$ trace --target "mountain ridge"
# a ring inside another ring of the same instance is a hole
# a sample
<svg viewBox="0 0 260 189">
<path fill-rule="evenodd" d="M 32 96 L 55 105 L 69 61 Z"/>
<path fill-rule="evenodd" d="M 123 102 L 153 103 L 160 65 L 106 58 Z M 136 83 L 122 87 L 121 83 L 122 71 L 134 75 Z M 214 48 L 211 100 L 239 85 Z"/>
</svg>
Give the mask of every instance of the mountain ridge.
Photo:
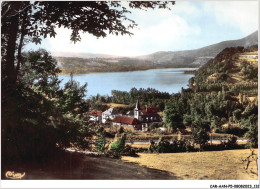
<svg viewBox="0 0 260 189">
<path fill-rule="evenodd" d="M 228 47 L 232 47 L 241 46 L 246 47 L 258 44 L 258 31 L 256 31 L 251 34 L 243 38 L 235 40 L 229 40 L 210 45 L 200 48 L 191 50 L 177 51 L 160 51 L 147 55 L 142 56 L 138 56 L 138 58 L 155 61 L 155 62 L 172 61 L 173 58 L 185 57 L 189 57 L 194 60 L 192 61 L 194 62 L 196 58 L 200 57 L 204 57 L 213 58 L 224 49 Z M 189 64 L 193 62 L 188 62 L 185 64 Z M 206 62 L 201 63 L 205 65 Z"/>
<path fill-rule="evenodd" d="M 159 51 L 151 54 L 139 56 L 131 57 L 110 55 L 104 54 L 82 53 L 67 53 L 64 55 L 61 53 L 56 52 L 54 56 L 57 60 L 59 62 L 59 66 L 64 74 L 73 73 L 82 73 L 104 72 L 131 71 L 152 69 L 161 68 L 191 67 L 200 67 L 207 63 L 211 59 L 212 59 L 225 48 L 238 46 L 247 47 L 255 45 L 258 45 L 258 31 L 255 32 L 243 38 L 236 40 L 232 40 L 224 41 L 204 47 L 197 49 L 192 50 L 176 51 Z"/>
</svg>

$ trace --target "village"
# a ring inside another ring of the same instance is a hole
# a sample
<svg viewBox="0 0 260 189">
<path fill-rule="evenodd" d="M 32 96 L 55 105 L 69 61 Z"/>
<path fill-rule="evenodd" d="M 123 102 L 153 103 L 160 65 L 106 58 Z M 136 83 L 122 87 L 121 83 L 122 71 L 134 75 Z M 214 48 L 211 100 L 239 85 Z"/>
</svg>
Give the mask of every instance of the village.
<svg viewBox="0 0 260 189">
<path fill-rule="evenodd" d="M 135 106 L 134 110 L 130 111 L 125 115 L 120 114 L 115 110 L 112 108 L 110 108 L 104 112 L 92 110 L 90 114 L 90 121 L 92 121 L 101 124 L 106 124 L 111 123 L 111 125 L 115 126 L 119 126 L 124 128 L 128 130 L 136 130 L 146 132 L 150 130 L 150 128 L 151 124 L 156 123 L 161 123 L 163 122 L 162 118 L 158 113 L 156 108 L 148 107 L 144 109 L 141 108 L 141 105 L 139 99 L 138 99 Z"/>
</svg>

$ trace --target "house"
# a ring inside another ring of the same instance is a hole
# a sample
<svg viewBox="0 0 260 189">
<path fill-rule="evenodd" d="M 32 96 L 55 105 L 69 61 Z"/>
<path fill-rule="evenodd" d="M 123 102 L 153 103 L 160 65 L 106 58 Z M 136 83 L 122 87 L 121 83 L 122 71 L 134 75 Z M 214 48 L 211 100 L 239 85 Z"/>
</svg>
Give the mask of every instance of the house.
<svg viewBox="0 0 260 189">
<path fill-rule="evenodd" d="M 257 55 L 251 54 L 253 55 L 246 55 L 247 58 L 251 58 L 256 59 L 258 58 L 258 55 Z"/>
<path fill-rule="evenodd" d="M 134 110 L 127 113 L 127 115 L 123 117 L 121 116 L 120 118 L 116 117 L 113 121 L 113 124 L 116 125 L 120 125 L 122 126 L 133 125 L 136 130 L 148 131 L 150 128 L 151 124 L 156 123 L 160 123 L 162 122 L 162 118 L 161 117 L 157 112 L 156 108 L 151 108 L 141 109 L 140 103 L 138 99 Z M 138 121 L 133 121 L 136 120 Z"/>
<path fill-rule="evenodd" d="M 112 125 L 121 126 L 132 127 L 136 130 L 138 130 L 140 129 L 136 127 L 140 126 L 140 124 L 138 120 L 136 118 L 124 116 L 118 116 L 116 117 L 115 118 L 112 123 Z"/>
<path fill-rule="evenodd" d="M 136 105 L 136 106 L 134 110 L 134 118 L 138 119 L 140 123 L 141 126 L 140 127 L 142 131 L 147 131 L 149 130 L 152 123 L 158 123 L 162 122 L 162 118 L 160 116 L 157 112 L 156 108 L 148 108 L 141 110 L 140 103 L 138 99 Z"/>
<path fill-rule="evenodd" d="M 118 112 L 116 111 L 112 108 L 109 109 L 102 113 L 102 123 L 106 123 L 108 120 L 112 120 L 111 121 L 117 116 L 119 116 Z"/>
<path fill-rule="evenodd" d="M 258 59 L 258 54 L 247 54 L 240 56 L 243 58 L 247 58 Z"/>
<path fill-rule="evenodd" d="M 90 115 L 90 119 L 88 120 L 96 122 L 101 122 L 102 116 L 102 112 L 100 111 L 91 111 Z"/>
<path fill-rule="evenodd" d="M 148 130 L 150 129 L 150 125 L 154 123 L 161 123 L 162 121 L 162 120 L 161 116 L 157 113 L 157 109 L 155 108 L 146 108 L 141 111 L 141 117 L 140 115 L 141 120 L 140 120 L 142 124 L 142 130 Z"/>
</svg>

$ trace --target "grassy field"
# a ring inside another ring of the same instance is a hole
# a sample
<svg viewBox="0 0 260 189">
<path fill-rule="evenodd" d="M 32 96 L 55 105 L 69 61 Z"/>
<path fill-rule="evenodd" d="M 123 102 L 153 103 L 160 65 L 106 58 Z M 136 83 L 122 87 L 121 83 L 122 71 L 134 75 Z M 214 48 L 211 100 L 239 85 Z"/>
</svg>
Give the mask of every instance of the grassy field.
<svg viewBox="0 0 260 189">
<path fill-rule="evenodd" d="M 255 162 L 251 163 L 248 170 L 244 169 L 245 165 L 246 164 L 241 161 L 250 155 L 251 150 L 248 149 L 244 150 L 229 150 L 223 151 L 201 152 L 177 153 L 155 154 L 148 154 L 142 153 L 138 155 L 141 157 L 123 157 L 122 160 L 128 162 L 132 162 L 137 163 L 142 166 L 168 172 L 173 174 L 180 179 L 189 180 L 205 180 L 203 179 L 212 180 L 239 180 L 258 179 L 257 175 L 253 174 L 253 173 L 257 172 Z M 258 153 L 258 149 L 254 150 L 259 154 Z"/>
<path fill-rule="evenodd" d="M 128 107 L 129 105 L 122 104 L 112 103 L 107 103 L 106 106 L 107 104 L 110 108 L 121 107 Z"/>
<path fill-rule="evenodd" d="M 6 179 L 5 174 L 8 171 L 13 171 L 17 173 L 26 173 L 22 179 L 39 179 L 43 180 L 62 179 L 89 179 L 94 180 L 98 179 L 105 180 L 107 179 L 112 180 L 133 180 L 147 180 L 151 179 L 160 180 L 201 180 L 205 179 L 210 180 L 233 180 L 237 179 L 242 180 L 257 179 L 257 176 L 251 172 L 257 172 L 255 163 L 250 164 L 248 171 L 244 169 L 245 164 L 241 160 L 250 155 L 250 149 L 244 150 L 232 150 L 222 151 L 200 152 L 157 154 L 150 154 L 140 153 L 138 157 L 123 156 L 121 160 L 105 157 L 93 157 L 82 153 L 70 152 L 62 153 L 56 156 L 51 160 L 37 164 L 28 162 L 24 164 L 19 164 L 17 161 L 10 164 L 2 164 L 1 171 L 1 175 L 2 179 Z"/>
</svg>

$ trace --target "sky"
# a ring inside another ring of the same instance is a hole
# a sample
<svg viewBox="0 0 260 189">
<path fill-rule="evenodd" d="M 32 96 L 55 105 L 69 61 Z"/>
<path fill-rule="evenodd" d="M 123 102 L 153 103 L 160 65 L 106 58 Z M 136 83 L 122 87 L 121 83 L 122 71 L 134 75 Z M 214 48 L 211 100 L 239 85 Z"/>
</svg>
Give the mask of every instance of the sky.
<svg viewBox="0 0 260 189">
<path fill-rule="evenodd" d="M 128 17 L 132 19 L 139 25 L 134 29 L 130 31 L 135 34 L 131 36 L 126 35 L 122 36 L 109 35 L 105 38 L 99 38 L 87 33 L 81 35 L 82 41 L 75 44 L 70 41 L 71 30 L 60 28 L 56 30 L 57 34 L 55 38 L 48 38 L 43 40 L 41 45 L 28 44 L 24 50 L 34 50 L 40 48 L 44 48 L 51 52 L 93 53 L 108 54 L 122 56 L 136 56 L 150 54 L 159 51 L 169 51 L 188 50 L 195 49 L 223 41 L 228 40 L 240 39 L 258 30 L 258 16 L 259 12 L 258 1 L 250 1 L 177 1 L 170 11 L 165 9 L 158 9 L 145 11 L 132 9 L 132 13 Z"/>
</svg>

